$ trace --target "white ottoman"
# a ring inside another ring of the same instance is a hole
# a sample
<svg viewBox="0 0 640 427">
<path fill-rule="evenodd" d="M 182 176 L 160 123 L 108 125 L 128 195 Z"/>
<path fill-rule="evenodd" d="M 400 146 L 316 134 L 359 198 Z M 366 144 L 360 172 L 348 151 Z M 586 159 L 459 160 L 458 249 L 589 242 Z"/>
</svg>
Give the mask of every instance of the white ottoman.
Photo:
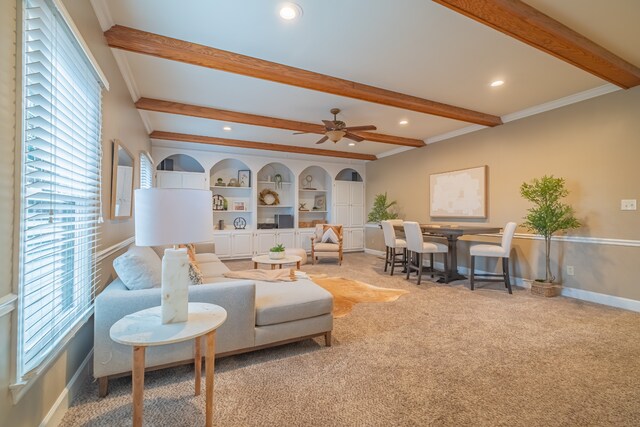
<svg viewBox="0 0 640 427">
<path fill-rule="evenodd" d="M 301 248 L 287 248 L 289 249 L 285 249 L 285 253 L 288 257 L 290 255 L 299 256 L 301 259 L 300 264 L 303 265 L 307 263 L 307 254 L 305 250 Z"/>
</svg>

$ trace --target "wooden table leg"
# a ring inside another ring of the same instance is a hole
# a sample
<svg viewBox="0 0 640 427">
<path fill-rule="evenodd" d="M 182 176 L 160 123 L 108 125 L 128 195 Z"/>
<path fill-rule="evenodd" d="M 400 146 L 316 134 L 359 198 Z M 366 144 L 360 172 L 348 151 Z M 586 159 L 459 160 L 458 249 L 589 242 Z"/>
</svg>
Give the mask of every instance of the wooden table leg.
<svg viewBox="0 0 640 427">
<path fill-rule="evenodd" d="M 301 261 L 297 261 L 296 264 L 296 269 L 299 270 L 300 270 L 301 266 Z"/>
<path fill-rule="evenodd" d="M 194 342 L 194 357 L 195 379 L 195 396 L 200 395 L 201 389 L 201 370 L 202 366 L 201 347 L 201 337 L 197 337 Z"/>
<path fill-rule="evenodd" d="M 258 267 L 258 263 L 256 262 L 254 262 L 254 267 L 252 268 L 257 269 Z"/>
<path fill-rule="evenodd" d="M 132 391 L 133 395 L 133 427 L 142 427 L 143 421 L 144 374 L 145 356 L 145 347 L 141 346 L 134 346 L 133 349 Z"/>
<path fill-rule="evenodd" d="M 282 269 L 282 264 L 278 264 L 278 269 Z"/>
<path fill-rule="evenodd" d="M 214 330 L 206 335 L 206 347 L 205 364 L 206 386 L 206 427 L 213 427 L 214 395 L 214 380 L 215 348 L 215 341 L 216 331 Z"/>
<path fill-rule="evenodd" d="M 276 268 L 275 264 L 271 264 L 271 270 L 275 270 L 275 266 Z"/>
</svg>

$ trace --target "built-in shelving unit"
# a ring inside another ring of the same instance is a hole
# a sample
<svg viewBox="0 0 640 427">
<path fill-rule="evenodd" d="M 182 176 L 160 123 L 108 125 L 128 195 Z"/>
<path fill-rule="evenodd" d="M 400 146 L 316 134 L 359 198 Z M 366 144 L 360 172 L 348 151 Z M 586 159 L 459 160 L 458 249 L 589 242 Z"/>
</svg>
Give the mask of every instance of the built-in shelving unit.
<svg viewBox="0 0 640 427">
<path fill-rule="evenodd" d="M 316 224 L 330 222 L 330 214 L 332 181 L 331 177 L 326 170 L 319 166 L 314 165 L 306 168 L 299 174 L 298 179 L 299 186 L 298 193 L 298 200 L 297 223 L 299 228 L 314 228 Z M 301 210 L 303 204 L 306 210 Z"/>
<path fill-rule="evenodd" d="M 240 183 L 240 171 L 247 171 L 251 170 L 247 165 L 240 161 L 235 159 L 225 159 L 216 163 L 210 170 L 210 189 L 214 195 L 220 195 L 226 200 L 227 210 L 213 210 L 214 228 L 219 231 L 228 230 L 235 230 L 233 223 L 236 218 L 243 218 L 246 223 L 245 230 L 251 230 L 255 228 L 252 222 L 253 200 L 252 193 L 253 189 L 251 185 L 251 174 L 248 172 L 249 180 Z M 216 185 L 220 182 L 226 185 Z M 237 186 L 242 184 L 247 186 Z M 239 206 L 243 206 L 240 210 Z"/>
<path fill-rule="evenodd" d="M 295 198 L 293 180 L 293 174 L 289 168 L 280 163 L 270 163 L 261 168 L 258 174 L 256 198 L 257 214 L 257 220 L 258 224 L 269 224 L 278 223 L 278 217 L 281 215 L 291 215 L 294 222 Z M 275 192 L 278 196 L 279 204 L 262 204 L 260 201 L 260 194 L 265 190 L 269 190 Z"/>
</svg>

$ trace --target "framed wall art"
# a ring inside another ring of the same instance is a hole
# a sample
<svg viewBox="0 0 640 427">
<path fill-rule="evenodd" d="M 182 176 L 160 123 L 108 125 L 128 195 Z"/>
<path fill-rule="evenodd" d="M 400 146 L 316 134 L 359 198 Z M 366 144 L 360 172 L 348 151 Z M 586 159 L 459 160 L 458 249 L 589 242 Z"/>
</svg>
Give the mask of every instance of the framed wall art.
<svg viewBox="0 0 640 427">
<path fill-rule="evenodd" d="M 447 172 L 438 173 L 430 175 L 430 216 L 436 218 L 487 218 L 487 166 L 481 166 L 472 168 Z"/>
</svg>

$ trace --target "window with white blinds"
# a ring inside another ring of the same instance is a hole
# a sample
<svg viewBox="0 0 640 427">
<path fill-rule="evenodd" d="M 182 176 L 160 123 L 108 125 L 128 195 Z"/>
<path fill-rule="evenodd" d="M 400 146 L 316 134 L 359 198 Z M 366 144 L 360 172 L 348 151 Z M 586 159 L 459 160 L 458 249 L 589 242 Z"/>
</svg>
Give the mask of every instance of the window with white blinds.
<svg viewBox="0 0 640 427">
<path fill-rule="evenodd" d="M 142 189 L 153 188 L 153 166 L 152 161 L 150 157 L 147 153 L 142 152 L 140 155 L 140 188 Z"/>
<path fill-rule="evenodd" d="M 55 5 L 49 0 L 24 0 L 23 27 L 23 130 L 20 285 L 19 292 L 19 321 L 18 370 L 21 377 L 26 378 L 91 310 L 97 273 L 95 260 L 100 213 L 101 171 L 101 83 L 94 69 Z"/>
</svg>

